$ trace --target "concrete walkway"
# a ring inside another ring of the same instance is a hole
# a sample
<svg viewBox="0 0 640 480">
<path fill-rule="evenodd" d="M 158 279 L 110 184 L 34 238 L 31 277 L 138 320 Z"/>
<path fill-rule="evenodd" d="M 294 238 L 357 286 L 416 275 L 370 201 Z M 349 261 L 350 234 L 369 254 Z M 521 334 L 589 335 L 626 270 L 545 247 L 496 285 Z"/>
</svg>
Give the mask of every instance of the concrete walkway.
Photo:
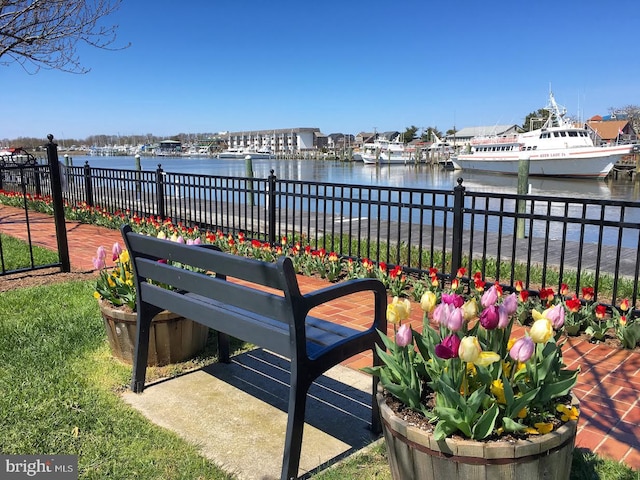
<svg viewBox="0 0 640 480">
<path fill-rule="evenodd" d="M 283 415 L 282 393 L 271 393 L 277 383 L 255 384 L 242 380 L 245 374 L 255 374 L 252 369 L 243 365 L 244 359 L 236 358 L 233 372 L 219 372 L 217 366 L 151 386 L 140 396 L 127 395 L 123 396 L 142 411 L 148 411 L 152 421 L 175 430 L 186 438 L 193 439 L 185 421 L 171 422 L 169 413 L 162 413 L 153 403 L 160 400 L 177 404 L 200 401 L 187 408 L 201 432 L 212 432 L 198 441 L 204 454 L 229 467 L 243 478 L 272 478 L 265 459 L 254 462 L 257 456 L 255 445 L 263 442 L 252 435 L 264 434 L 275 441 L 272 464 L 278 464 L 281 460 L 285 421 L 277 422 L 281 431 L 265 429 L 267 419 Z M 581 368 L 575 393 L 581 402 L 577 446 L 593 451 L 599 455 L 621 461 L 640 471 L 640 377 L 640 353 L 612 349 L 606 346 L 570 338 L 564 349 L 564 356 L 569 368 Z M 343 385 L 338 387 L 350 392 L 347 406 L 338 413 L 333 409 L 320 414 L 332 419 L 347 431 L 336 431 L 336 426 L 323 420 L 306 424 L 302 456 L 311 455 L 304 460 L 304 472 L 336 456 L 339 450 L 352 451 L 371 441 L 361 421 L 369 418 L 366 413 L 354 414 L 357 402 L 369 405 L 367 387 L 354 389 L 363 377 L 367 386 L 370 380 L 357 370 L 371 363 L 370 355 L 360 355 L 351 359 L 329 376 Z M 77 271 L 93 270 L 91 260 L 100 244 L 109 249 L 115 241 L 122 242 L 118 231 L 70 222 L 67 226 L 72 268 Z M 371 306 L 357 301 L 342 301 L 325 306 L 313 314 L 357 328 L 369 323 Z M 25 240 L 24 213 L 17 209 L 0 206 L 0 231 Z M 56 249 L 53 219 L 49 216 L 30 213 L 30 218 L 37 226 L 32 233 L 33 243 Z M 306 292 L 326 285 L 322 280 L 300 276 L 301 289 Z M 224 392 L 234 401 L 213 402 L 207 396 L 211 390 L 223 387 L 232 389 Z M 259 421 L 249 422 L 242 429 L 233 418 L 246 418 L 249 402 L 259 401 L 250 409 Z M 413 328 L 421 330 L 422 316 L 419 305 L 413 304 L 411 320 Z M 199 380 L 206 386 L 193 392 L 182 386 Z M 311 408 L 309 414 L 323 406 L 330 407 L 337 400 L 333 397 L 327 403 L 320 401 Z M 224 431 L 219 425 L 223 418 L 231 421 L 232 429 Z M 310 432 L 315 428 L 329 437 L 312 437 Z M 314 438 L 336 438 L 337 445 L 324 440 Z M 317 446 L 321 447 L 321 453 L 312 451 Z M 212 434 L 216 431 L 220 432 L 219 438 Z M 257 395 L 245 395 L 249 391 Z"/>
</svg>

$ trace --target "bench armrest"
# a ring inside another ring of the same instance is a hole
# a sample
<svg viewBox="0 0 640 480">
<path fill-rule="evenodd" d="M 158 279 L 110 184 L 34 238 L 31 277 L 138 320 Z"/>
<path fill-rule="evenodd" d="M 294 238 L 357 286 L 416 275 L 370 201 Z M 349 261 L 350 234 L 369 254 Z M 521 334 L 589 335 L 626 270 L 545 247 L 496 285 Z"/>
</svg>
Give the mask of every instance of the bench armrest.
<svg viewBox="0 0 640 480">
<path fill-rule="evenodd" d="M 330 301 L 338 299 L 354 293 L 370 291 L 374 293 L 375 311 L 372 327 L 384 332 L 386 332 L 386 324 L 387 292 L 385 287 L 379 280 L 370 278 L 351 280 L 311 292 L 302 296 L 304 300 L 307 312 L 314 308 Z"/>
</svg>

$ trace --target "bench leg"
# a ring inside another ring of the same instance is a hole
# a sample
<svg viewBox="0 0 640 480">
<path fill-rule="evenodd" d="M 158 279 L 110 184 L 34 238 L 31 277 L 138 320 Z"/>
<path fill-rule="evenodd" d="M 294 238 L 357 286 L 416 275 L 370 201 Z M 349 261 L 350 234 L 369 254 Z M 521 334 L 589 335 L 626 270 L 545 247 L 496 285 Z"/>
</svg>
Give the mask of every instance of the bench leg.
<svg viewBox="0 0 640 480">
<path fill-rule="evenodd" d="M 379 407 L 377 400 L 377 390 L 379 381 L 378 377 L 373 376 L 372 395 L 372 403 L 371 407 L 372 412 L 371 425 L 371 430 L 375 435 L 382 433 L 382 428 Z"/>
<path fill-rule="evenodd" d="M 295 379 L 292 371 L 292 381 L 290 389 L 288 417 L 285 442 L 284 454 L 281 477 L 281 480 L 289 480 L 298 478 L 298 473 L 302 443 L 307 393 L 310 386 L 307 382 L 301 382 Z"/>
<path fill-rule="evenodd" d="M 379 408 L 377 400 L 377 394 L 378 390 L 379 378 L 375 376 L 372 376 L 372 408 L 371 431 L 375 434 L 380 434 L 382 431 L 382 427 Z M 381 366 L 383 363 L 377 352 L 376 347 L 372 348 L 373 364 L 375 366 Z M 379 347 L 384 351 L 385 348 L 380 339 L 375 339 Z"/>
<path fill-rule="evenodd" d="M 149 339 L 151 322 L 154 316 L 157 312 L 157 308 L 145 308 L 144 305 L 139 308 L 137 321 L 136 338 L 136 342 L 133 363 L 133 372 L 131 388 L 134 393 L 142 393 L 144 389 L 148 356 Z"/>
<path fill-rule="evenodd" d="M 218 356 L 219 362 L 224 363 L 230 363 L 230 342 L 229 335 L 216 330 L 217 338 L 218 352 Z"/>
</svg>

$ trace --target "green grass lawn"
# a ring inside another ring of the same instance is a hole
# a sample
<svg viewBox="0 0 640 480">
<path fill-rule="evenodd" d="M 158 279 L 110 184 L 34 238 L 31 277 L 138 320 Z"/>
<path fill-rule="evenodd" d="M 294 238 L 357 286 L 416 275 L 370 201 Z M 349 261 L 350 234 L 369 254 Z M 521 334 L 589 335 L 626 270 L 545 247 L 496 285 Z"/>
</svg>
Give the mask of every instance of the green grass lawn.
<svg viewBox="0 0 640 480">
<path fill-rule="evenodd" d="M 2 248 L 2 258 L 4 269 L 8 271 L 31 267 L 31 254 L 26 243 L 13 237 L 4 234 L 0 234 L 0 244 Z M 36 266 L 48 265 L 58 263 L 59 259 L 57 253 L 41 247 L 34 246 L 32 251 L 33 255 L 33 264 Z"/>
</svg>

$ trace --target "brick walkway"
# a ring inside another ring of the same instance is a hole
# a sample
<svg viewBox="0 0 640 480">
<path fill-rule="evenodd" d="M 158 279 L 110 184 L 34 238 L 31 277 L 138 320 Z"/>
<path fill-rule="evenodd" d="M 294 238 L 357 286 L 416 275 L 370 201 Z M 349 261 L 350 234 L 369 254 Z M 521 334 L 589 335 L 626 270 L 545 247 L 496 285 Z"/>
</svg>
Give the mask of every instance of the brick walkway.
<svg viewBox="0 0 640 480">
<path fill-rule="evenodd" d="M 640 431 L 637 426 L 640 422 L 640 353 L 613 349 L 572 338 L 567 342 L 564 352 L 565 360 L 569 368 L 582 368 L 574 392 L 580 400 L 581 413 L 576 446 L 590 450 L 602 456 L 622 461 L 636 470 L 640 470 Z M 92 259 L 98 246 L 103 245 L 109 250 L 115 241 L 122 242 L 119 232 L 95 226 L 68 222 L 67 228 L 72 270 L 77 271 L 93 271 Z M 363 296 L 331 303 L 315 313 L 355 327 L 367 324 L 371 315 L 370 298 Z M 32 240 L 34 244 L 53 249 L 57 247 L 53 217 L 30 212 L 30 219 L 32 223 Z M 24 222 L 24 211 L 0 205 L 0 231 L 18 238 L 26 239 L 27 234 Z M 316 278 L 300 277 L 301 290 L 309 291 L 327 284 Z M 347 362 L 347 366 L 357 369 L 370 364 L 372 358 L 368 355 L 359 355 Z M 421 329 L 422 317 L 419 305 L 413 304 L 411 323 L 415 329 Z"/>
</svg>

